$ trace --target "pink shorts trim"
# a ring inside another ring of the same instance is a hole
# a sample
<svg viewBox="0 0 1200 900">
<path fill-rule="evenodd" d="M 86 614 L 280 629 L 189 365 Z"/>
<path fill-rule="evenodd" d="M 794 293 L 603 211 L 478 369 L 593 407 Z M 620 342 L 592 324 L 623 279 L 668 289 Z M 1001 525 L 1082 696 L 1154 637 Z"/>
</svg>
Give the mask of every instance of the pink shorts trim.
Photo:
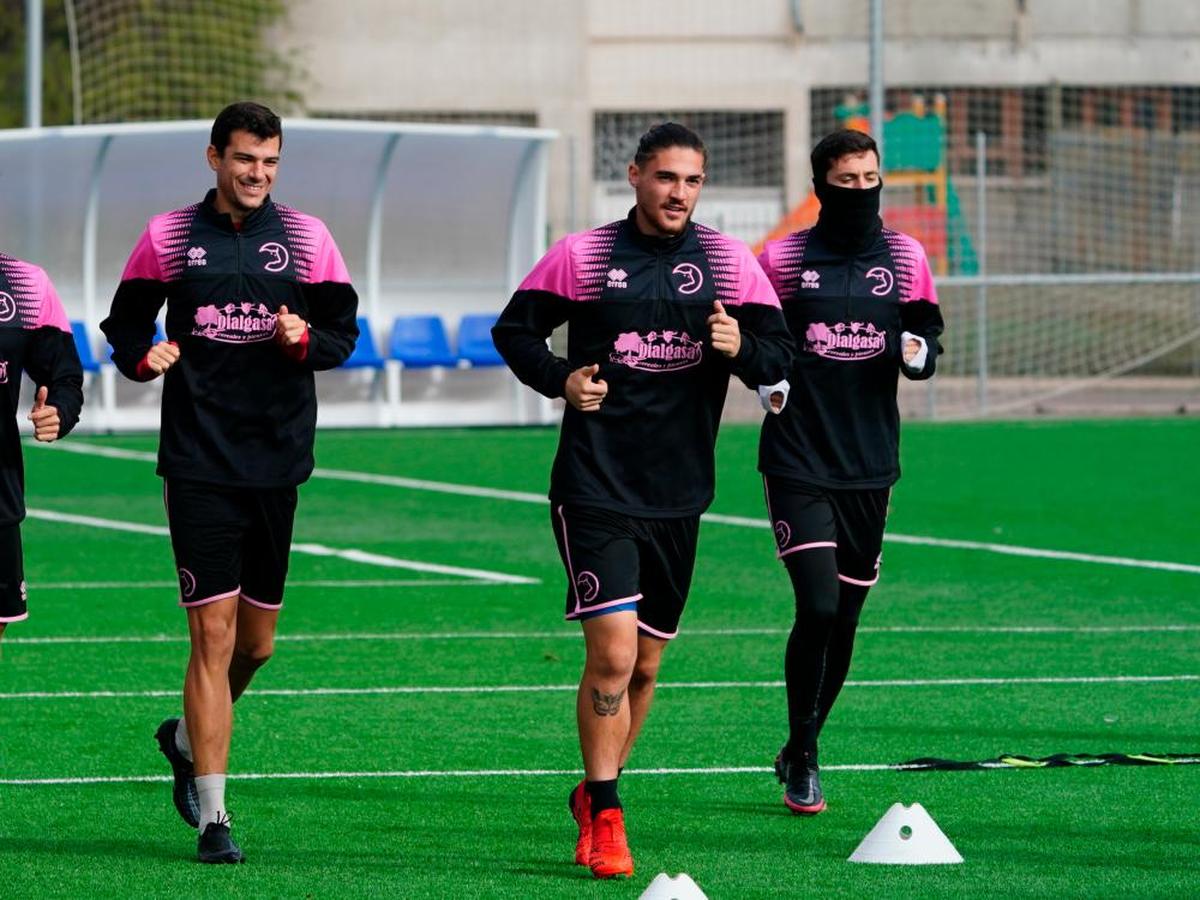
<svg viewBox="0 0 1200 900">
<path fill-rule="evenodd" d="M 29 614 L 27 612 L 15 617 L 0 617 L 0 624 L 5 624 L 15 622 L 23 621 L 27 619 Z"/>
<path fill-rule="evenodd" d="M 870 580 L 860 580 L 848 577 L 839 573 L 838 576 L 839 581 L 859 586 L 864 586 L 869 587 L 874 585 L 879 581 L 879 576 L 877 573 L 874 578 Z"/>
<path fill-rule="evenodd" d="M 607 609 L 618 605 L 632 603 L 640 600 L 644 597 L 642 593 L 638 593 L 628 597 L 613 600 L 594 606 L 583 608 L 577 605 L 576 609 L 569 614 L 565 616 L 565 620 L 570 621 L 575 619 L 584 614 L 589 614 Z"/>
<path fill-rule="evenodd" d="M 229 592 L 225 592 L 196 601 L 188 601 L 186 602 L 181 599 L 178 605 L 185 608 L 193 608 L 205 605 L 225 599 L 237 597 L 240 593 L 240 586 Z"/>
<path fill-rule="evenodd" d="M 270 604 L 253 599 L 243 592 L 239 594 L 241 600 L 257 608 L 272 611 L 276 611 L 282 608 L 283 603 L 274 604 Z"/>
<path fill-rule="evenodd" d="M 676 637 L 678 633 L 678 628 L 675 632 L 667 633 L 657 630 L 647 625 L 639 620 L 637 624 L 639 629 L 649 635 L 664 640 L 670 640 Z"/>
<path fill-rule="evenodd" d="M 820 548 L 837 548 L 836 542 L 824 541 L 812 542 L 795 546 L 783 551 L 777 553 L 777 558 L 782 558 L 792 553 L 799 551 Z"/>
</svg>

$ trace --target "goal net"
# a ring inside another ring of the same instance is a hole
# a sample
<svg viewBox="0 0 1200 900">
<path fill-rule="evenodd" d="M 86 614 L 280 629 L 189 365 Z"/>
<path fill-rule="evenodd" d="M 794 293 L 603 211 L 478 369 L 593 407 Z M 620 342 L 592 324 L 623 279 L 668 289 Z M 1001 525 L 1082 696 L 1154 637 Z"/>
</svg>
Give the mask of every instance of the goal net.
<svg viewBox="0 0 1200 900">
<path fill-rule="evenodd" d="M 282 0 L 173 0 L 167 3 L 148 0 L 62 0 L 62 27 L 70 50 L 72 122 L 92 123 L 210 118 L 230 102 L 250 98 L 285 111 L 299 101 L 302 73 L 284 47 L 276 45 L 280 32 L 274 29 L 285 19 L 287 4 Z M 56 0 L 47 0 L 47 10 L 56 15 Z M 51 16 L 49 40 L 59 16 Z"/>
</svg>

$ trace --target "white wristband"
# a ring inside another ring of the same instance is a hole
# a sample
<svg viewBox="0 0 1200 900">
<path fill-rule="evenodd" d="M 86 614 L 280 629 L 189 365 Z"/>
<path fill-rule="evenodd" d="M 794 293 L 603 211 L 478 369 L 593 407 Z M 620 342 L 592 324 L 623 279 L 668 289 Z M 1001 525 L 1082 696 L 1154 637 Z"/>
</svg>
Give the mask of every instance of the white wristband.
<svg viewBox="0 0 1200 900">
<path fill-rule="evenodd" d="M 791 384 L 785 379 L 773 385 L 765 386 L 758 386 L 757 391 L 761 404 L 767 413 L 776 414 L 781 413 L 786 404 Z M 771 401 L 771 396 L 776 393 L 782 394 L 782 399 L 778 409 L 773 408 Z"/>
<path fill-rule="evenodd" d="M 922 337 L 907 331 L 901 332 L 901 360 L 904 365 L 910 372 L 917 373 L 921 372 L 924 368 L 928 353 L 928 346 L 926 340 Z M 911 361 L 905 362 L 903 356 L 903 350 L 909 340 L 915 340 L 919 345 L 918 351 Z"/>
</svg>

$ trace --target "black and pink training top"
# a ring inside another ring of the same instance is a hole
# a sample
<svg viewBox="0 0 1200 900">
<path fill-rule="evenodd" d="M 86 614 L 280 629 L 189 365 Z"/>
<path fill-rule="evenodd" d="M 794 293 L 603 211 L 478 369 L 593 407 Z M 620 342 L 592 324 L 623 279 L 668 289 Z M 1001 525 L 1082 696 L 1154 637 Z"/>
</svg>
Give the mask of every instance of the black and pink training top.
<svg viewBox="0 0 1200 900">
<path fill-rule="evenodd" d="M 312 472 L 316 414 L 314 371 L 337 367 L 352 353 L 357 336 L 357 298 L 336 243 L 321 220 L 268 199 L 235 227 L 230 216 L 215 211 L 212 190 L 203 202 L 153 217 L 131 253 L 107 319 L 100 325 L 113 348 L 113 361 L 124 375 L 139 381 L 155 377 L 143 363 L 155 335 L 155 318 L 166 302 L 165 337 L 179 345 L 180 359 L 164 376 L 158 470 L 160 475 L 223 485 L 270 488 L 291 486 L 306 480 Z M 286 350 L 274 340 L 276 317 L 282 306 L 308 321 L 307 341 Z"/>
<path fill-rule="evenodd" d="M 909 235 L 885 229 L 865 246 L 851 252 L 829 246 L 819 227 L 800 231 L 768 243 L 758 259 L 780 298 L 787 323 L 797 343 L 796 353 L 788 379 L 792 388 L 783 413 L 765 418 L 760 444 L 759 467 L 764 474 L 822 487 L 866 489 L 890 486 L 899 478 L 899 415 L 896 398 L 899 372 L 918 380 L 933 376 L 944 324 L 923 246 Z M 911 372 L 901 365 L 900 335 L 904 330 L 923 337 L 928 343 L 928 356 L 921 371 Z"/>
<path fill-rule="evenodd" d="M 563 397 L 566 378 L 576 368 L 599 363 L 596 379 L 608 382 L 608 395 L 597 412 L 583 413 L 566 405 L 549 495 L 554 502 L 604 508 L 643 517 L 674 517 L 698 514 L 711 503 L 714 487 L 714 444 L 731 372 L 750 385 L 779 381 L 788 369 L 792 346 L 774 291 L 745 245 L 706 226 L 690 223 L 680 235 L 669 238 L 648 237 L 639 231 L 631 217 L 567 237 L 555 244 L 520 285 L 493 329 L 495 345 L 519 379 L 548 397 Z M 717 300 L 740 325 L 743 345 L 733 361 L 712 348 L 707 322 Z M 566 358 L 548 350 L 546 339 L 561 324 L 568 323 Z"/>
<path fill-rule="evenodd" d="M 0 253 L 0 527 L 15 524 L 25 518 L 23 461 L 17 419 L 28 414 L 29 409 L 19 406 L 22 372 L 27 373 L 35 386 L 48 388 L 46 404 L 57 408 L 60 421 L 59 437 L 65 436 L 78 421 L 83 402 L 81 364 L 64 308 L 47 274 L 40 267 Z"/>
</svg>

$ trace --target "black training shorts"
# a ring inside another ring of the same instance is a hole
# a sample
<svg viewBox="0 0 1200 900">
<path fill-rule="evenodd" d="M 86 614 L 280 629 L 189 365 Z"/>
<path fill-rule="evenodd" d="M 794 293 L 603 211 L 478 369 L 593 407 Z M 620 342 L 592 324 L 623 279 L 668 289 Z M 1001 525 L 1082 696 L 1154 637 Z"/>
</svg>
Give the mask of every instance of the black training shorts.
<svg viewBox="0 0 1200 900">
<path fill-rule="evenodd" d="M 27 619 L 26 588 L 23 569 L 23 556 L 19 522 L 0 528 L 0 624 Z"/>
<path fill-rule="evenodd" d="M 782 559 L 794 553 L 830 547 L 836 552 L 838 577 L 841 581 L 864 586 L 874 585 L 878 579 L 884 531 L 891 488 L 859 489 L 829 489 L 800 483 L 774 476 L 763 476 L 768 513 L 776 540 L 778 558 Z"/>
<path fill-rule="evenodd" d="M 641 518 L 592 507 L 552 505 L 551 518 L 556 541 L 568 577 L 566 619 L 579 620 L 622 610 L 636 610 L 640 632 L 666 640 L 674 637 L 686 602 L 695 562 L 700 517 Z"/>
<path fill-rule="evenodd" d="M 297 500 L 296 487 L 257 489 L 216 485 L 171 477 L 164 480 L 164 498 L 180 585 L 180 606 L 193 607 L 236 596 L 261 609 L 279 609 L 282 603 Z"/>
</svg>

